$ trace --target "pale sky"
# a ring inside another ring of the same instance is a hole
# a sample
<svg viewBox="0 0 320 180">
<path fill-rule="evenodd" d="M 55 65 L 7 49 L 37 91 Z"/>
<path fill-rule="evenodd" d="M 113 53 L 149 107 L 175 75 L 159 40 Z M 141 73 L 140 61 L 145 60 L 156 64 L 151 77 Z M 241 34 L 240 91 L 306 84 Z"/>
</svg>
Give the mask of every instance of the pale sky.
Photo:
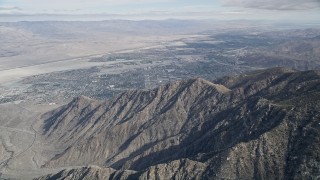
<svg viewBox="0 0 320 180">
<path fill-rule="evenodd" d="M 139 17 L 142 19 L 166 19 L 170 18 L 185 19 L 213 19 L 224 20 L 237 19 L 260 20 L 279 20 L 320 22 L 320 0 L 0 0 L 0 16 L 19 15 L 51 14 L 66 15 L 104 15 L 116 18 Z"/>
</svg>

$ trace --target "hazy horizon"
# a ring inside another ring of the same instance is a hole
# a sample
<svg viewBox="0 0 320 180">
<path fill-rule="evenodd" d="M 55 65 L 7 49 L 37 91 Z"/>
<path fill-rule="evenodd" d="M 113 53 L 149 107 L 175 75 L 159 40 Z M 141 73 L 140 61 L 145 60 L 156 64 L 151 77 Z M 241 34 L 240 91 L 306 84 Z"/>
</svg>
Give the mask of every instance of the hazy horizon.
<svg viewBox="0 0 320 180">
<path fill-rule="evenodd" d="M 261 20 L 274 21 L 306 23 L 317 23 L 320 18 L 320 2 L 317 0 L 284 0 L 280 1 L 272 0 L 265 1 L 243 0 L 220 0 L 216 1 L 202 0 L 194 2 L 189 0 L 185 1 L 179 0 L 141 0 L 133 2 L 126 0 L 114 1 L 116 0 L 95 0 L 91 1 L 87 0 L 69 0 L 67 1 L 57 0 L 53 3 L 47 0 L 31 0 L 27 3 L 21 0 L 0 0 L 0 22 L 14 21 L 55 20 L 86 20 L 90 21 L 101 20 L 119 19 L 136 20 L 154 20 L 177 19 L 183 19 L 202 20 L 206 19 L 219 20 Z"/>
</svg>

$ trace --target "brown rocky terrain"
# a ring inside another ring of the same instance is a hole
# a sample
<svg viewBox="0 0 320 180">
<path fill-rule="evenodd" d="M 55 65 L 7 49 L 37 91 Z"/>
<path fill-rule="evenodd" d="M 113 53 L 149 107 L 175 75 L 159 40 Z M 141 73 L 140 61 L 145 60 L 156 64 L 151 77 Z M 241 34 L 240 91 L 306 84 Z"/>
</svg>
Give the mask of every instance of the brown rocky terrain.
<svg viewBox="0 0 320 180">
<path fill-rule="evenodd" d="M 320 177 L 320 71 L 297 71 L 290 69 L 276 68 L 267 70 L 258 71 L 242 75 L 222 78 L 212 82 L 201 79 L 195 79 L 170 83 L 152 90 L 134 90 L 123 93 L 109 101 L 98 101 L 83 97 L 76 98 L 70 103 L 44 115 L 38 124 L 38 128 L 42 131 L 43 139 L 46 143 L 54 145 L 60 151 L 52 159 L 45 163 L 43 167 L 55 167 L 84 166 L 77 168 L 64 170 L 58 173 L 42 177 L 40 179 L 169 179 L 316 179 Z"/>
</svg>

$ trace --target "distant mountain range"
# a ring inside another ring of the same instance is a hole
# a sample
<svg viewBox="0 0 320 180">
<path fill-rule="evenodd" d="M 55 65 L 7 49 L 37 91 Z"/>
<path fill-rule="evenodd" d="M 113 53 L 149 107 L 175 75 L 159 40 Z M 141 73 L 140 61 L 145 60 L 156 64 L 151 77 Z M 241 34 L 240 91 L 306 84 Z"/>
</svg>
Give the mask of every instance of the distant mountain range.
<svg viewBox="0 0 320 180">
<path fill-rule="evenodd" d="M 43 115 L 42 120 L 38 122 L 38 128 L 42 133 L 43 141 L 52 144 L 61 151 L 43 165 L 45 167 L 67 167 L 59 173 L 41 177 L 38 179 L 316 179 L 320 177 L 320 71 L 297 71 L 292 69 L 274 68 L 236 76 L 226 77 L 210 82 L 200 78 L 169 83 L 152 90 L 133 90 L 125 92 L 110 100 L 98 101 L 83 96 L 75 99 L 70 103 Z"/>
<path fill-rule="evenodd" d="M 304 70 L 308 70 L 319 69 L 320 67 L 319 59 L 320 55 L 320 36 L 311 37 L 285 41 L 279 45 L 247 51 L 250 53 L 248 53 L 238 59 L 242 65 L 249 65 L 257 67 L 265 68 L 278 67 L 290 67 L 295 69 Z M 306 30 L 305 34 L 308 35 L 308 31 Z"/>
</svg>

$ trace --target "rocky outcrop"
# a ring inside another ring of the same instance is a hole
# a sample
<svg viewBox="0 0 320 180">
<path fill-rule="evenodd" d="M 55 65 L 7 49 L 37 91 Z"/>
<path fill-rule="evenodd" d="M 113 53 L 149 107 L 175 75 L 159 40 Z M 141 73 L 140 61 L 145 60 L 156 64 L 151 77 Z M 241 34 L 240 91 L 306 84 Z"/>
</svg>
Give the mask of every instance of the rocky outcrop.
<svg viewBox="0 0 320 180">
<path fill-rule="evenodd" d="M 148 91 L 139 90 L 126 92 L 110 101 L 97 101 L 81 97 L 62 107 L 43 116 L 43 123 L 41 127 L 45 140 L 63 150 L 43 166 L 49 167 L 85 166 L 93 164 L 114 169 L 106 174 L 110 179 L 117 177 L 148 179 L 206 179 L 210 178 L 227 179 L 295 179 L 320 177 L 320 135 L 320 76 L 318 71 L 299 72 L 291 69 L 275 68 L 232 77 L 227 77 L 211 82 L 201 79 L 196 79 L 171 83 Z M 127 176 L 111 176 L 112 173 L 124 174 Z"/>
<path fill-rule="evenodd" d="M 36 179 L 39 180 L 80 180 L 78 179 L 85 180 L 90 180 L 111 179 L 125 179 L 136 173 L 137 172 L 131 171 L 122 171 L 124 172 L 117 171 L 111 168 L 104 168 L 96 166 L 85 166 L 87 167 L 82 167 L 71 169 L 66 169 L 59 172 L 55 174 L 49 174 L 49 175 L 38 178 Z"/>
<path fill-rule="evenodd" d="M 145 180 L 152 179 L 200 179 L 207 166 L 206 164 L 194 161 L 187 159 L 181 159 L 164 164 L 160 164 L 155 166 L 150 167 L 144 171 L 140 172 L 127 170 L 117 170 L 110 168 L 106 168 L 95 166 L 89 166 L 63 170 L 55 174 L 51 174 L 37 178 L 37 180 L 59 180 L 63 179 L 70 180 L 76 180 L 80 179 L 89 180 L 108 179 L 112 180 L 127 179 L 141 179 Z"/>
</svg>

